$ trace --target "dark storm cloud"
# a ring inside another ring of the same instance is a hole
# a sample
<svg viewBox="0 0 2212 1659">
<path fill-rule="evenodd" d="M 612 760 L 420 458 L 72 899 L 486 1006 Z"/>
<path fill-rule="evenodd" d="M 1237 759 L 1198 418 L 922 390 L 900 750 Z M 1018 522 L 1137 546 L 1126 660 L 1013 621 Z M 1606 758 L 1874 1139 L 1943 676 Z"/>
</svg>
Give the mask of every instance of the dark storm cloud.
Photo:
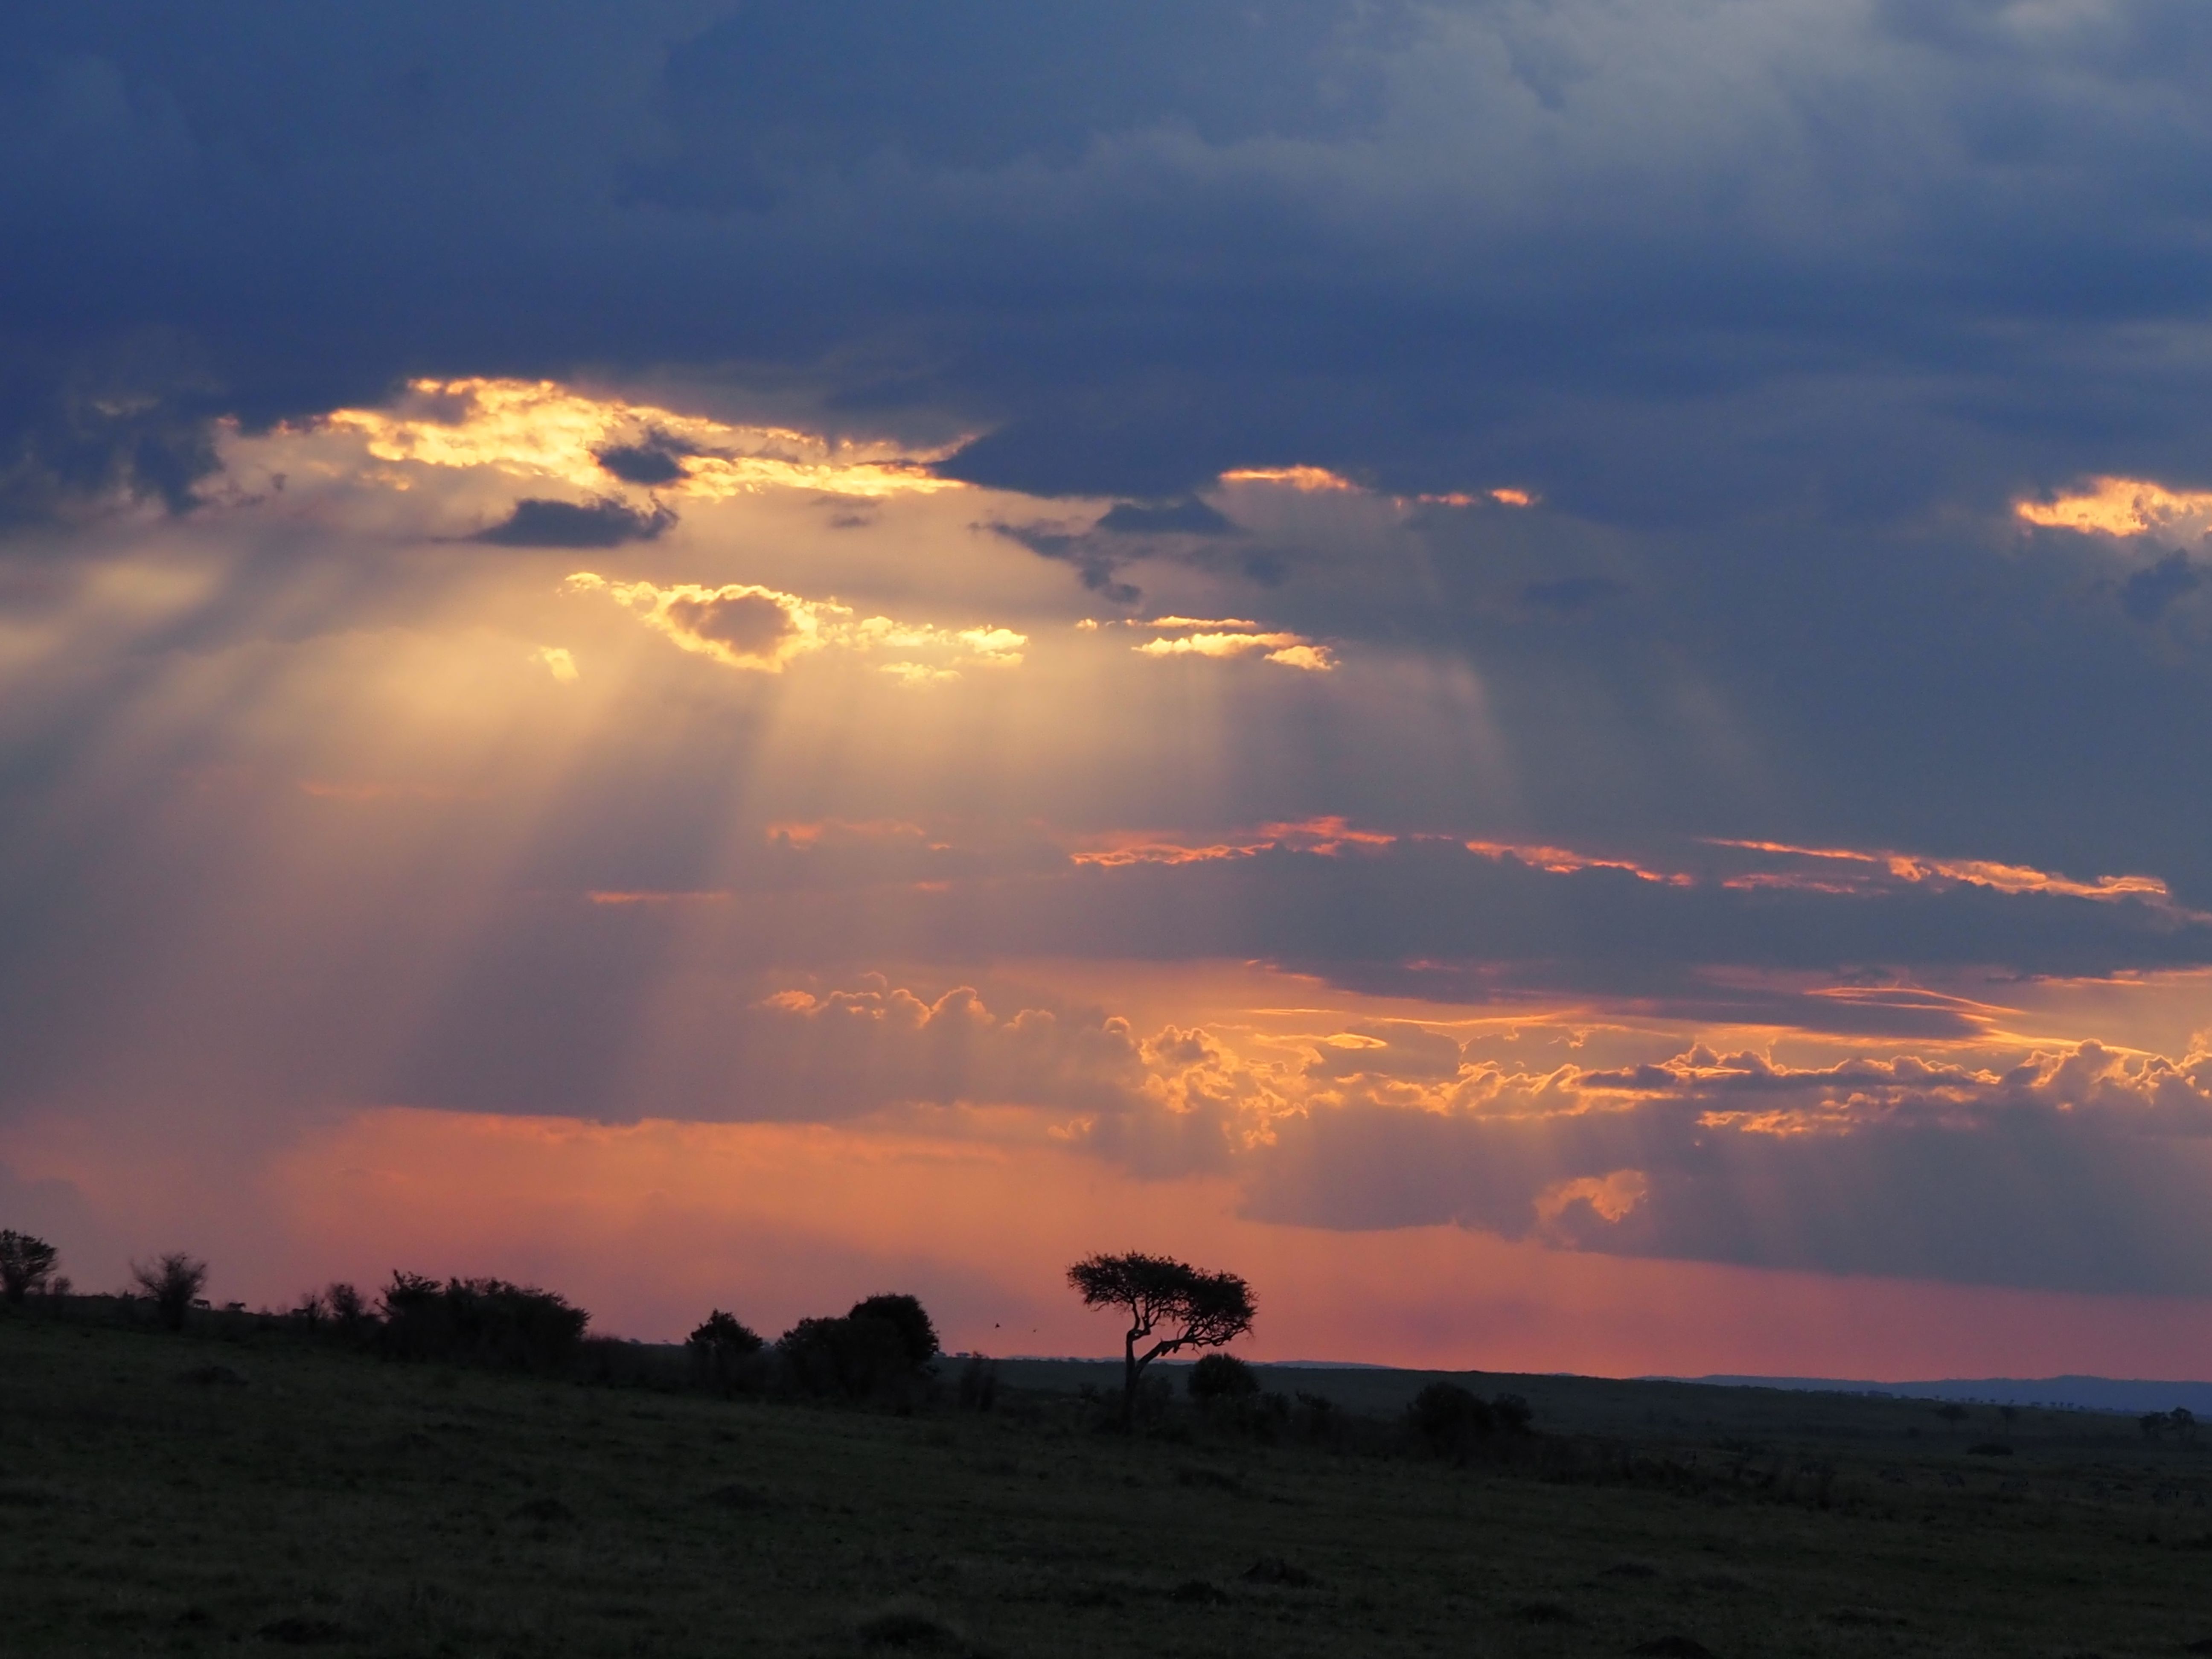
<svg viewBox="0 0 2212 1659">
<path fill-rule="evenodd" d="M 1132 556 L 1129 547 L 1094 533 L 1051 521 L 1016 524 L 994 521 L 982 527 L 1014 542 L 1042 557 L 1072 566 L 1085 588 L 1116 605 L 1134 605 L 1143 599 L 1139 586 L 1119 580 L 1117 574 Z"/>
<path fill-rule="evenodd" d="M 1938 6 L 1353 5 L 1350 0 L 1059 6 L 848 0 L 795 13 L 696 0 L 627 6 L 298 8 L 41 3 L 15 9 L 0 77 L 0 228 L 17 254 L 0 280 L 0 331 L 33 371 L 9 396 L 6 453 L 53 456 L 16 495 L 130 482 L 174 496 L 199 459 L 125 431 L 92 439 L 136 461 L 67 460 L 63 392 L 88 363 L 159 329 L 188 343 L 211 392 L 158 391 L 165 421 L 228 406 L 252 421 L 370 399 L 401 374 L 747 363 L 766 377 L 805 375 L 849 419 L 896 420 L 917 410 L 996 428 L 952 470 L 1028 487 L 1169 498 L 1228 465 L 1310 460 L 1410 490 L 1511 476 L 1581 511 L 1645 522 L 1792 504 L 1872 517 L 2089 470 L 2186 474 L 2208 447 L 2194 341 L 2206 321 L 2211 21 L 2194 0 L 2118 0 L 2064 9 L 1978 0 Z"/>
<path fill-rule="evenodd" d="M 612 548 L 627 543 L 657 539 L 678 522 L 675 512 L 658 503 L 649 509 L 633 507 L 617 498 L 602 497 L 580 504 L 555 499 L 524 498 L 517 501 L 508 518 L 468 538 L 472 542 L 497 546 L 586 549 Z"/>
<path fill-rule="evenodd" d="M 1097 520 L 1096 529 L 1127 535 L 1180 535 L 1218 536 L 1235 533 L 1236 526 L 1224 515 L 1195 495 L 1188 495 L 1164 502 L 1119 501 Z"/>
</svg>

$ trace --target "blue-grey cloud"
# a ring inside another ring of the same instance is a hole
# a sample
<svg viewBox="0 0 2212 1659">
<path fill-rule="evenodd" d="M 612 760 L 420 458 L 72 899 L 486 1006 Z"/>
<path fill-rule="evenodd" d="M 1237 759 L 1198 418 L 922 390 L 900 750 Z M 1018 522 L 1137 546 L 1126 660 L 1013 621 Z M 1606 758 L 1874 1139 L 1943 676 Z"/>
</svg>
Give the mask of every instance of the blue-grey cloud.
<svg viewBox="0 0 2212 1659">
<path fill-rule="evenodd" d="M 2208 22 L 2190 0 L 2118 0 L 2057 14 L 2026 5 L 1620 8 L 1587 0 L 1375 7 L 1340 0 L 1030 9 L 999 0 L 947 10 L 871 0 L 810 9 L 803 26 L 735 4 L 558 5 L 517 18 L 400 3 L 343 17 L 231 4 L 181 17 L 142 0 L 20 8 L 5 54 L 0 228 L 21 249 L 0 290 L 4 332 L 45 359 L 10 400 L 9 450 L 53 450 L 63 387 L 155 329 L 198 354 L 208 392 L 162 392 L 169 419 L 224 405 L 252 420 L 362 400 L 405 372 L 750 364 L 763 378 L 801 376 L 854 420 L 932 409 L 996 428 L 955 467 L 1031 487 L 1168 496 L 1233 464 L 1312 460 L 1407 489 L 1513 477 L 1583 512 L 1643 522 L 1799 507 L 1874 518 L 2089 470 L 2195 475 L 2208 434 L 2189 348 L 2205 325 Z M 65 484 L 116 481 L 106 463 L 57 471 Z"/>
<path fill-rule="evenodd" d="M 1234 533 L 1236 527 L 1225 515 L 1194 495 L 1161 502 L 1119 501 L 1098 519 L 1095 529 L 1127 535 L 1191 535 L 1212 537 Z"/>
<path fill-rule="evenodd" d="M 611 475 L 629 483 L 649 487 L 675 483 L 685 476 L 684 461 L 693 452 L 689 446 L 657 434 L 639 444 L 611 446 L 595 453 L 595 459 Z"/>
<path fill-rule="evenodd" d="M 470 541 L 495 546 L 587 549 L 612 548 L 627 543 L 655 540 L 677 524 L 677 514 L 662 504 L 642 509 L 614 497 L 600 497 L 582 504 L 544 497 L 518 499 L 507 518 L 469 537 Z"/>
</svg>

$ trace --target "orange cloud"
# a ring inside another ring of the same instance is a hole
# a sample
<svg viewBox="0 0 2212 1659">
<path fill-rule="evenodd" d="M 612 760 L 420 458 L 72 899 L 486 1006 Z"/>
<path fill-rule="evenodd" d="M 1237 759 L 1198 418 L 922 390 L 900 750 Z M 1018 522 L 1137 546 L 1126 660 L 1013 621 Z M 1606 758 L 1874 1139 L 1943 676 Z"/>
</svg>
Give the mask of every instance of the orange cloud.
<svg viewBox="0 0 2212 1659">
<path fill-rule="evenodd" d="M 2090 480 L 2090 489 L 2043 502 L 2023 501 L 2014 503 L 2014 515 L 2028 524 L 2121 537 L 2186 529 L 2202 532 L 2212 524 L 2212 491 L 2174 491 L 2150 481 L 2100 476 Z"/>
<path fill-rule="evenodd" d="M 1571 1205 L 1584 1202 L 1599 1218 L 1609 1224 L 1620 1222 L 1649 1195 L 1650 1182 L 1643 1171 L 1625 1168 L 1601 1177 L 1583 1176 L 1555 1183 L 1539 1194 L 1534 1206 L 1538 1218 L 1547 1223 L 1557 1220 Z"/>
<path fill-rule="evenodd" d="M 1755 872 L 1729 877 L 1722 884 L 1739 888 L 1796 888 L 1827 892 L 1864 891 L 1885 878 L 1911 884 L 1958 881 L 2010 894 L 2040 893 L 2105 901 L 2131 899 L 2171 901 L 2170 888 L 2159 878 L 2136 874 L 2106 876 L 2086 882 L 2027 866 L 1988 860 L 1938 859 L 1891 851 L 1805 847 L 1771 842 L 1709 839 L 1706 844 L 1741 850 L 1856 866 L 1861 869 L 1836 878 L 1790 872 Z"/>
<path fill-rule="evenodd" d="M 1595 856 L 1549 845 L 1514 843 L 1487 841 L 1468 841 L 1462 843 L 1468 851 L 1497 861 L 1509 857 L 1528 866 L 1549 873 L 1567 874 L 1588 869 L 1620 870 L 1645 881 L 1680 886 L 1695 885 L 1695 878 L 1686 874 L 1656 872 L 1629 860 Z"/>
<path fill-rule="evenodd" d="M 1294 465 L 1290 467 L 1238 469 L 1219 474 L 1220 482 L 1230 484 L 1251 483 L 1283 485 L 1303 493 L 1358 492 L 1360 487 L 1327 469 L 1308 465 Z"/>
<path fill-rule="evenodd" d="M 1276 849 L 1335 856 L 1346 848 L 1384 848 L 1394 844 L 1398 838 L 1391 834 L 1353 830 L 1341 816 L 1329 816 L 1293 822 L 1271 823 L 1246 832 L 1235 842 L 1191 844 L 1144 832 L 1125 832 L 1106 839 L 1104 845 L 1072 853 L 1069 859 L 1075 864 L 1111 868 L 1145 864 L 1176 866 L 1248 858 Z"/>
</svg>

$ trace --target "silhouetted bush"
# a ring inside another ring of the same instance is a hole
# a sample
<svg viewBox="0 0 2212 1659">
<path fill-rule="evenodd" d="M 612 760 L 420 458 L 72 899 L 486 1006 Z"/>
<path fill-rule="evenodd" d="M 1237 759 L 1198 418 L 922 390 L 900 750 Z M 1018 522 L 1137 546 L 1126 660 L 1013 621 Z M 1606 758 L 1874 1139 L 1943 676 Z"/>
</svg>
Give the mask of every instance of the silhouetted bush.
<svg viewBox="0 0 2212 1659">
<path fill-rule="evenodd" d="M 917 1373 L 901 1332 L 887 1320 L 855 1318 L 815 1317 L 802 1320 L 778 1340 L 788 1381 L 798 1392 L 816 1398 L 840 1397 L 856 1401 L 901 1395 Z"/>
<path fill-rule="evenodd" d="M 939 1352 L 939 1340 L 931 1319 L 917 1298 L 903 1292 L 874 1295 L 855 1304 L 847 1316 L 852 1321 L 878 1321 L 895 1328 L 909 1364 L 917 1370 L 927 1365 Z"/>
<path fill-rule="evenodd" d="M 168 1329 L 180 1331 L 205 1282 L 208 1273 L 208 1264 L 180 1251 L 161 1255 L 150 1263 L 132 1263 L 132 1278 L 151 1302 L 161 1322 Z"/>
<path fill-rule="evenodd" d="M 1490 1431 L 1496 1423 L 1491 1407 L 1470 1391 L 1456 1384 L 1439 1382 L 1425 1386 L 1407 1407 L 1408 1422 L 1420 1437 L 1439 1451 L 1456 1448 L 1473 1437 Z"/>
<path fill-rule="evenodd" d="M 765 1345 L 763 1339 L 730 1314 L 716 1310 L 690 1334 L 686 1345 L 692 1376 L 702 1385 L 726 1391 L 754 1385 L 760 1380 L 759 1357 Z"/>
<path fill-rule="evenodd" d="M 1186 1386 L 1192 1399 L 1204 1407 L 1218 1402 L 1250 1399 L 1260 1393 L 1260 1382 L 1252 1367 L 1238 1358 L 1224 1352 L 1206 1354 L 1190 1368 Z"/>
<path fill-rule="evenodd" d="M 419 1275 L 397 1272 L 381 1298 L 382 1323 L 376 1342 L 386 1354 L 405 1360 L 437 1359 L 536 1370 L 556 1370 L 575 1354 L 590 1316 L 556 1293 L 490 1278 L 438 1281 Z"/>
<path fill-rule="evenodd" d="M 1425 1386 L 1407 1407 L 1407 1421 L 1417 1437 L 1434 1452 L 1464 1455 L 1480 1443 L 1490 1443 L 1489 1456 L 1510 1458 L 1510 1449 L 1498 1437 L 1522 1436 L 1528 1429 L 1534 1415 L 1526 1401 L 1517 1395 L 1501 1393 L 1487 1401 L 1460 1385 L 1440 1382 Z"/>
<path fill-rule="evenodd" d="M 929 1376 L 929 1362 L 939 1350 L 935 1328 L 916 1298 L 905 1295 L 883 1295 L 863 1299 L 843 1318 L 815 1317 L 802 1320 L 778 1340 L 777 1349 L 788 1382 L 795 1391 L 816 1398 L 837 1398 L 910 1407 Z"/>
<path fill-rule="evenodd" d="M 21 1304 L 29 1295 L 45 1293 L 50 1284 L 59 1256 L 55 1247 L 43 1239 L 12 1230 L 0 1230 L 0 1294 L 9 1304 Z"/>
</svg>

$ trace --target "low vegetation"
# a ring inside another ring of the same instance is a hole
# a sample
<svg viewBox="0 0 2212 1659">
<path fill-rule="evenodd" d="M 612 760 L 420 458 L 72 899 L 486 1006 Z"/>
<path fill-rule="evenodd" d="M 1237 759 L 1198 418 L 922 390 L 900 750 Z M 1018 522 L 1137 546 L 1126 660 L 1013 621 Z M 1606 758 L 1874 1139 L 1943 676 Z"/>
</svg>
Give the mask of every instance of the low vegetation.
<svg viewBox="0 0 2212 1659">
<path fill-rule="evenodd" d="M 769 1340 L 715 1310 L 684 1345 L 658 1347 L 592 1337 L 584 1310 L 529 1285 L 400 1275 L 374 1297 L 336 1285 L 280 1312 L 191 1306 L 173 1332 L 152 1298 L 30 1293 L 0 1306 L 0 1598 L 9 1655 L 246 1654 L 307 1646 L 339 1656 L 1078 1655 L 1346 1654 L 2144 1655 L 2212 1650 L 2212 1455 L 2170 1416 L 2154 1437 L 2131 1417 L 1844 1397 L 1666 1383 L 1254 1367 L 1224 1353 L 1149 1370 L 1132 1399 L 1123 1364 L 947 1358 L 914 1297 L 873 1296 Z"/>
</svg>

